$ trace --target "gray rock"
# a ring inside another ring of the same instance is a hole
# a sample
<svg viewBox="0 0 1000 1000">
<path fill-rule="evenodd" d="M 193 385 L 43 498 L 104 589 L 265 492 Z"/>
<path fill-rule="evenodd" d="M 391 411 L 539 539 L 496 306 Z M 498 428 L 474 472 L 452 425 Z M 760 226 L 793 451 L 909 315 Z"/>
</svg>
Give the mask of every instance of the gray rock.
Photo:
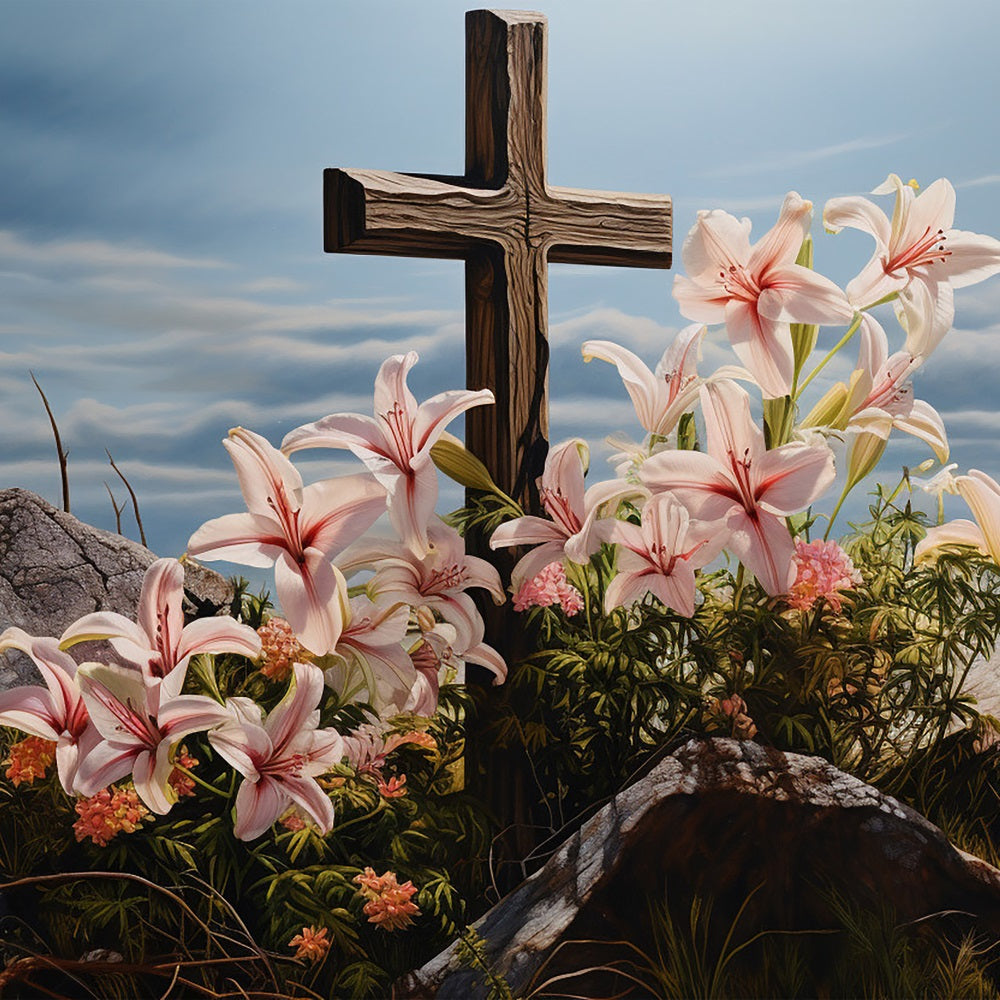
<svg viewBox="0 0 1000 1000">
<path fill-rule="evenodd" d="M 750 897 L 740 923 L 752 929 L 797 929 L 830 926 L 829 904 L 816 886 L 845 887 L 855 901 L 872 908 L 887 902 L 904 921 L 950 910 L 972 915 L 981 931 L 1000 933 L 1000 870 L 953 847 L 935 826 L 904 804 L 821 760 L 731 739 L 691 740 L 618 796 L 559 847 L 544 866 L 473 925 L 483 942 L 481 956 L 489 969 L 505 978 L 515 996 L 529 995 L 541 979 L 578 972 L 601 962 L 600 942 L 625 941 L 652 950 L 647 902 L 666 891 L 689 899 L 696 892 L 735 909 Z M 393 995 L 398 1000 L 472 1000 L 488 996 L 482 973 L 472 968 L 465 948 L 458 942 L 398 983 Z M 575 978 L 560 985 L 575 996 L 610 995 L 606 976 L 602 984 Z"/>
<path fill-rule="evenodd" d="M 86 613 L 107 609 L 134 618 L 145 570 L 158 557 L 143 546 L 120 535 L 85 524 L 31 492 L 21 489 L 0 490 L 0 631 L 15 625 L 36 636 L 59 636 L 67 626 Z M 227 610 L 234 594 L 228 581 L 210 569 L 189 561 L 185 565 L 185 611 L 205 615 Z M 11 652 L 0 661 L 0 689 L 37 681 L 37 672 L 27 656 Z"/>
</svg>

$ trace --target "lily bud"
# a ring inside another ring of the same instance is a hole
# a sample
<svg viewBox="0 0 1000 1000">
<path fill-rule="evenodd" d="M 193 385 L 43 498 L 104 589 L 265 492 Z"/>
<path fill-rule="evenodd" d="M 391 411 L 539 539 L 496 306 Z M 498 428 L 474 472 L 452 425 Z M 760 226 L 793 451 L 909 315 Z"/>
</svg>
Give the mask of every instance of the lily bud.
<svg viewBox="0 0 1000 1000">
<path fill-rule="evenodd" d="M 499 489 L 494 482 L 484 464 L 467 449 L 458 438 L 445 431 L 441 437 L 430 449 L 431 458 L 436 467 L 447 476 L 462 486 L 486 492 L 499 493 Z"/>
<path fill-rule="evenodd" d="M 855 486 L 874 469 L 884 453 L 887 443 L 887 438 L 871 431 L 865 431 L 857 434 L 854 439 L 849 450 L 846 492 Z"/>
<path fill-rule="evenodd" d="M 842 382 L 838 382 L 828 390 L 807 415 L 802 422 L 801 427 L 831 427 L 842 430 L 846 425 L 846 421 L 841 421 L 849 396 L 848 387 Z"/>
<path fill-rule="evenodd" d="M 793 349 L 794 367 L 797 376 L 801 372 L 808 358 L 812 354 L 817 340 L 819 327 L 815 324 L 791 323 L 790 328 Z M 797 265 L 813 270 L 813 260 L 813 241 L 811 235 L 807 234 L 801 246 L 795 261 Z"/>
</svg>

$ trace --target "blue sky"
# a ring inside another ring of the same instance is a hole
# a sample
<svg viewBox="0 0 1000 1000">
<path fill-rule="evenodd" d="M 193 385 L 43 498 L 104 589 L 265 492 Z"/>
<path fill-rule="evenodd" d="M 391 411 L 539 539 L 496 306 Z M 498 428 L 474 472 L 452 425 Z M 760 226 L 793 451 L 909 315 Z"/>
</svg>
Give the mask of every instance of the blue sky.
<svg viewBox="0 0 1000 1000">
<path fill-rule="evenodd" d="M 125 498 L 104 456 L 108 447 L 137 490 L 151 548 L 176 555 L 203 520 L 242 508 L 232 466 L 220 443 L 229 427 L 242 423 L 277 443 L 289 429 L 334 411 L 370 412 L 371 383 L 382 358 L 414 347 L 422 357 L 410 381 L 418 398 L 463 384 L 463 277 L 459 262 L 325 255 L 322 251 L 321 175 L 327 165 L 459 174 L 464 151 L 464 4 L 453 2 L 146 2 L 6 0 L 0 52 L 0 471 L 4 486 L 26 486 L 59 503 L 58 473 L 48 423 L 27 371 L 33 371 L 50 397 L 68 450 L 73 513 L 104 528 L 115 525 L 104 482 Z M 827 197 L 869 191 L 891 171 L 925 183 L 946 175 L 958 188 L 957 227 L 1000 236 L 1000 161 L 994 100 L 1000 92 L 1000 12 L 992 3 L 702 3 L 560 0 L 540 5 L 549 20 L 549 180 L 556 185 L 672 194 L 677 250 L 698 209 L 720 207 L 751 218 L 757 236 L 771 226 L 786 190 L 796 190 L 816 205 L 817 267 L 843 285 L 869 258 L 872 241 L 861 234 L 824 235 L 818 218 Z M 602 478 L 605 434 L 641 435 L 614 369 L 580 360 L 579 343 L 594 336 L 623 342 L 652 366 L 683 320 L 671 296 L 672 273 L 563 265 L 550 269 L 552 439 L 578 434 L 591 442 Z M 996 381 L 1000 368 L 1000 278 L 957 293 L 956 326 L 917 379 L 917 393 L 945 415 L 955 462 L 1000 476 Z M 307 452 L 296 457 L 307 481 L 356 470 L 347 453 Z M 922 444 L 894 441 L 883 465 L 887 481 L 929 454 Z M 702 369 L 731 359 L 723 331 L 715 330 Z M 840 331 L 824 329 L 820 346 L 834 343 Z M 444 491 L 442 509 L 459 500 L 458 490 Z M 888 321 L 893 350 L 903 337 Z M 830 377 L 844 377 L 852 352 Z"/>
</svg>

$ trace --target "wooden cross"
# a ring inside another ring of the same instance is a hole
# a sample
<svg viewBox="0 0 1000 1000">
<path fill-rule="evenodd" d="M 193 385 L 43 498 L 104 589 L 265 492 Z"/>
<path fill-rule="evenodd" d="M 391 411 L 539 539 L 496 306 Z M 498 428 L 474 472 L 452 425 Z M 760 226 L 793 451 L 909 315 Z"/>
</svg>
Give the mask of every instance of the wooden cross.
<svg viewBox="0 0 1000 1000">
<path fill-rule="evenodd" d="M 491 388 L 497 405 L 472 408 L 466 415 L 466 446 L 483 461 L 498 485 L 528 511 L 539 513 L 535 480 L 541 473 L 548 446 L 547 262 L 667 268 L 671 263 L 671 202 L 667 196 L 613 193 L 552 187 L 546 183 L 546 17 L 534 12 L 477 10 L 466 13 L 466 168 L 463 177 L 448 177 L 365 170 L 327 169 L 324 176 L 325 251 L 463 259 L 466 263 L 466 347 L 468 388 Z"/>
</svg>

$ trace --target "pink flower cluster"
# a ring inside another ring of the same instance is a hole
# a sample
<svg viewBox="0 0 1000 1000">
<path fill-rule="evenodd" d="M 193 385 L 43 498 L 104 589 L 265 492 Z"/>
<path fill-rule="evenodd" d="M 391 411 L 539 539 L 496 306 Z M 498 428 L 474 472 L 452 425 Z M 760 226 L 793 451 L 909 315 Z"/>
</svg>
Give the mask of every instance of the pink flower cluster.
<svg viewBox="0 0 1000 1000">
<path fill-rule="evenodd" d="M 359 886 L 358 894 L 367 900 L 363 909 L 370 922 L 387 931 L 404 929 L 412 924 L 412 918 L 420 914 L 418 907 L 410 899 L 418 890 L 409 880 L 400 885 L 394 872 L 389 871 L 378 877 L 371 867 L 366 867 L 364 871 L 353 879 Z"/>
<path fill-rule="evenodd" d="M 133 787 L 120 788 L 112 787 L 101 790 L 91 797 L 79 799 L 74 808 L 80 817 L 74 824 L 73 829 L 78 842 L 90 838 L 95 845 L 105 847 L 119 832 L 132 833 L 139 829 L 149 810 L 145 807 Z"/>
<path fill-rule="evenodd" d="M 5 773 L 16 788 L 22 783 L 31 784 L 37 779 L 44 778 L 48 767 L 52 765 L 55 760 L 56 743 L 36 736 L 30 736 L 10 746 L 9 758 L 3 762 L 9 766 Z"/>
<path fill-rule="evenodd" d="M 807 543 L 797 539 L 793 559 L 797 574 L 786 599 L 791 608 L 807 610 L 813 607 L 820 598 L 824 598 L 835 613 L 841 610 L 840 591 L 851 588 L 864 581 L 848 555 L 836 542 L 819 540 Z"/>
<path fill-rule="evenodd" d="M 261 642 L 261 672 L 270 679 L 279 681 L 289 678 L 294 662 L 306 662 L 312 657 L 298 641 L 288 621 L 281 617 L 273 616 L 256 630 Z"/>
<path fill-rule="evenodd" d="M 584 606 L 582 595 L 579 590 L 568 583 L 564 566 L 561 561 L 555 561 L 545 566 L 542 571 L 521 586 L 514 598 L 514 611 L 523 611 L 534 606 L 547 607 L 558 603 L 567 616 L 572 616 L 578 613 Z"/>
</svg>

